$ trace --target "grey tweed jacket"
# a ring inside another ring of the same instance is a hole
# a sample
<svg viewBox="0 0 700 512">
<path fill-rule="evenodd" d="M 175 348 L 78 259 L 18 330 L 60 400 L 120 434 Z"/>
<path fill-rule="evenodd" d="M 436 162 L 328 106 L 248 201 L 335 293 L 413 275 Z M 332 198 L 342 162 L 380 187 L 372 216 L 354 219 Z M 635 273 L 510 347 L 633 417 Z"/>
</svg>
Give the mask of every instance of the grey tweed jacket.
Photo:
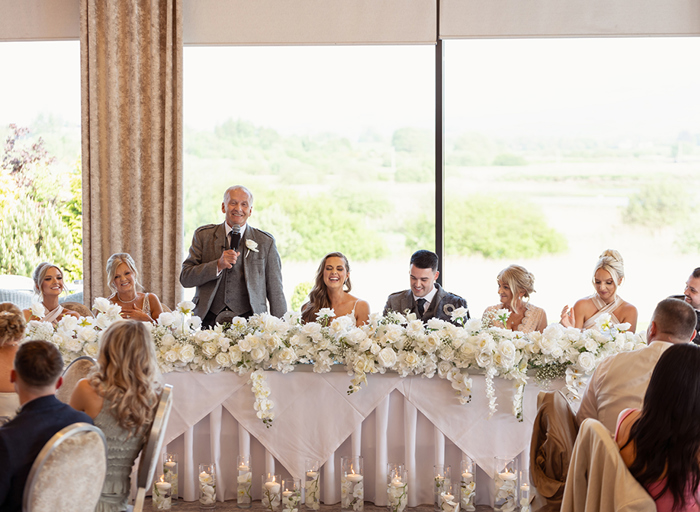
<svg viewBox="0 0 700 512">
<path fill-rule="evenodd" d="M 413 297 L 413 293 L 410 289 L 394 293 L 389 296 L 386 303 L 383 314 L 385 315 L 390 311 L 394 311 L 403 314 L 407 311 L 413 313 L 424 322 L 432 318 L 436 318 L 447 321 L 451 321 L 450 313 L 456 309 L 461 307 L 468 308 L 466 300 L 459 296 L 446 291 L 437 283 L 435 283 L 437 291 L 427 310 L 426 310 L 421 318 L 418 315 L 417 305 Z M 469 318 L 469 312 L 466 317 Z"/>
</svg>

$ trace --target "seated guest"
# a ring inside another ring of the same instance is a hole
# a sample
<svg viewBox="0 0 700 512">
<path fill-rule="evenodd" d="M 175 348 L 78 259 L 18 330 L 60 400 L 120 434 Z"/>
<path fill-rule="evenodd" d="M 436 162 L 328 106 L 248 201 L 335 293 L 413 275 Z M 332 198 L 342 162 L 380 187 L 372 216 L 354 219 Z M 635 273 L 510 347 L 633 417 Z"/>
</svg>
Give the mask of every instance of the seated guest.
<svg viewBox="0 0 700 512">
<path fill-rule="evenodd" d="M 158 379 L 159 375 L 153 341 L 146 325 L 137 321 L 120 321 L 111 325 L 104 334 L 101 341 L 96 370 L 87 378 L 79 381 L 70 399 L 70 405 L 90 416 L 106 436 L 108 448 L 108 467 L 102 494 L 95 512 L 119 512 L 127 510 L 127 503 L 131 489 L 130 484 L 131 468 L 143 445 L 159 398 L 160 386 Z"/>
<path fill-rule="evenodd" d="M 21 511 L 25 483 L 34 461 L 39 453 L 52 436 L 65 427 L 78 422 L 92 423 L 92 419 L 87 415 L 61 402 L 55 397 L 55 393 L 62 383 L 63 360 L 56 346 L 47 341 L 28 341 L 20 346 L 15 357 L 11 378 L 19 397 L 22 408 L 16 417 L 0 428 L 0 509 L 4 512 Z"/>
<path fill-rule="evenodd" d="M 693 307 L 697 315 L 696 334 L 695 338 L 693 339 L 693 343 L 700 344 L 700 317 L 700 267 L 694 269 L 687 281 L 683 295 L 672 296 L 671 298 L 676 298 L 682 300 L 684 300 Z"/>
<path fill-rule="evenodd" d="M 612 324 L 629 323 L 631 332 L 635 332 L 638 313 L 636 307 L 625 301 L 617 295 L 617 289 L 621 284 L 624 278 L 624 268 L 622 256 L 616 250 L 606 250 L 601 255 L 594 269 L 593 284 L 596 291 L 594 295 L 578 300 L 572 309 L 568 305 L 563 308 L 561 316 L 561 324 L 567 327 L 575 327 L 579 329 L 589 329 L 595 326 L 597 318 L 603 314 L 610 314 Z"/>
<path fill-rule="evenodd" d="M 632 474 L 646 489 L 655 501 L 657 511 L 662 512 L 700 511 L 700 348 L 692 344 L 681 344 L 670 348 L 661 355 L 651 376 L 641 409 L 626 409 L 620 415 L 615 436 L 623 460 Z"/>
<path fill-rule="evenodd" d="M 19 407 L 19 398 L 11 381 L 10 376 L 15 356 L 24 335 L 26 324 L 21 310 L 12 303 L 1 303 L 0 308 L 0 425 L 14 417 Z"/>
<path fill-rule="evenodd" d="M 316 315 L 321 308 L 332 308 L 336 317 L 351 316 L 356 326 L 366 324 L 369 318 L 369 303 L 350 294 L 351 287 L 349 263 L 346 257 L 340 252 L 334 252 L 326 255 L 318 267 L 313 289 L 309 294 L 309 301 L 302 305 L 302 321 L 306 323 L 316 321 Z"/>
<path fill-rule="evenodd" d="M 462 297 L 445 291 L 436 281 L 439 275 L 438 266 L 438 258 L 435 253 L 425 250 L 419 250 L 412 255 L 409 269 L 411 289 L 391 294 L 388 298 L 383 313 L 387 315 L 390 310 L 403 314 L 407 312 L 416 314 L 417 318 L 425 322 L 432 318 L 436 318 L 447 321 L 451 321 L 451 312 L 458 308 L 467 308 L 467 302 Z M 465 318 L 469 318 L 468 311 Z"/>
<path fill-rule="evenodd" d="M 143 288 L 138 281 L 138 272 L 133 258 L 127 253 L 115 253 L 108 259 L 106 268 L 109 287 L 113 293 L 109 298 L 111 302 L 120 305 L 122 309 L 121 314 L 123 318 L 142 321 L 155 322 L 163 311 L 159 298 L 154 293 L 143 293 L 136 290 Z"/>
<path fill-rule="evenodd" d="M 486 309 L 483 316 L 492 325 L 526 333 L 543 330 L 547 325 L 546 312 L 541 308 L 535 306 L 524 300 L 525 298 L 529 299 L 531 293 L 534 293 L 534 275 L 521 266 L 517 265 L 511 265 L 499 273 L 497 277 L 499 295 L 501 303 L 496 305 L 490 306 Z M 505 309 L 510 312 L 505 327 L 495 314 L 498 309 Z"/>
<path fill-rule="evenodd" d="M 30 309 L 23 310 L 26 321 L 35 320 L 57 324 L 64 316 L 68 315 L 79 318 L 79 314 L 75 312 L 64 309 L 59 303 L 59 296 L 65 289 L 63 279 L 63 275 L 59 267 L 51 263 L 43 262 L 38 265 L 33 272 L 34 290 L 35 294 L 40 298 L 40 302 L 46 311 L 41 316 L 37 315 Z"/>
<path fill-rule="evenodd" d="M 675 299 L 665 299 L 658 304 L 652 316 L 647 332 L 647 347 L 636 351 L 619 353 L 608 357 L 601 362 L 593 374 L 583 395 L 577 417 L 579 424 L 585 419 L 591 417 L 601 422 L 612 432 L 615 428 L 617 417 L 623 409 L 640 407 L 653 370 L 661 354 L 674 344 L 689 343 L 695 334 L 696 315 L 693 309 L 685 302 Z"/>
</svg>

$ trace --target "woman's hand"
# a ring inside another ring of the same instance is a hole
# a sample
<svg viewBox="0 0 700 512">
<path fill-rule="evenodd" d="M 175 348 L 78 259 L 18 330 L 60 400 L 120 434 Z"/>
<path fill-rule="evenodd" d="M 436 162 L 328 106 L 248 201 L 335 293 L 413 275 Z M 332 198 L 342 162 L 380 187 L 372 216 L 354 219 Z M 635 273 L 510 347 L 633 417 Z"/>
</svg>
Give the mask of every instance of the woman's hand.
<svg viewBox="0 0 700 512">
<path fill-rule="evenodd" d="M 152 318 L 140 309 L 135 306 L 131 306 L 133 307 L 129 309 L 122 309 L 120 314 L 123 318 L 133 320 L 149 322 L 153 322 Z"/>
<path fill-rule="evenodd" d="M 572 308 L 567 305 L 562 310 L 560 323 L 565 327 L 575 327 L 576 324 L 575 319 L 574 308 Z"/>
</svg>

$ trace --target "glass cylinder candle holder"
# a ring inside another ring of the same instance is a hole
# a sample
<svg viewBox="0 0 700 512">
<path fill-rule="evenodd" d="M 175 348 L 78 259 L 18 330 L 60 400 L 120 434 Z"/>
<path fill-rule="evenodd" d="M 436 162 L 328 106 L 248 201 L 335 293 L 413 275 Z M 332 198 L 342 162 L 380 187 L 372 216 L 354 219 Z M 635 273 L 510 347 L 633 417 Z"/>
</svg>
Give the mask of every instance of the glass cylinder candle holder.
<svg viewBox="0 0 700 512">
<path fill-rule="evenodd" d="M 297 478 L 293 478 L 285 478 L 282 482 L 282 512 L 298 512 L 301 501 L 301 480 Z"/>
<path fill-rule="evenodd" d="M 408 478 L 407 471 L 403 464 L 389 463 L 387 469 L 387 504 L 389 512 L 403 512 L 407 505 Z"/>
<path fill-rule="evenodd" d="M 360 456 L 343 456 L 341 459 L 341 510 L 345 511 L 364 512 L 364 506 L 363 458 Z"/>
<path fill-rule="evenodd" d="M 494 507 L 494 511 L 509 512 L 515 510 L 517 503 L 517 484 L 518 476 L 516 459 L 499 458 L 495 458 L 496 471 L 494 476 L 494 480 L 496 493 Z"/>
<path fill-rule="evenodd" d="M 313 459 L 306 459 L 305 464 L 305 482 L 304 486 L 305 494 L 305 504 L 307 509 L 312 510 L 320 510 L 320 461 Z"/>
<path fill-rule="evenodd" d="M 460 493 L 460 507 L 463 512 L 471 512 L 475 511 L 475 507 L 474 503 L 476 492 L 476 485 L 475 474 L 476 466 L 474 460 L 467 456 L 461 462 Z"/>
<path fill-rule="evenodd" d="M 213 510 L 216 505 L 216 468 L 214 463 L 208 464 L 199 464 L 199 494 L 200 510 Z"/>
<path fill-rule="evenodd" d="M 278 475 L 267 473 L 262 476 L 262 507 L 271 512 L 279 510 L 281 502 L 281 492 L 282 480 L 281 475 Z"/>
<path fill-rule="evenodd" d="M 521 512 L 530 512 L 530 491 L 529 476 L 527 470 L 520 471 L 520 507 Z"/>
<path fill-rule="evenodd" d="M 152 510 L 170 510 L 172 506 L 172 485 L 166 479 L 165 474 L 164 474 L 154 481 L 152 496 Z"/>
<path fill-rule="evenodd" d="M 434 484 L 433 488 L 434 492 L 434 499 L 435 511 L 438 512 L 442 511 L 440 495 L 444 493 L 447 485 L 451 485 L 451 467 L 448 465 L 434 465 Z"/>
<path fill-rule="evenodd" d="M 237 480 L 237 508 L 247 509 L 252 507 L 252 469 L 249 455 L 239 455 L 237 459 L 237 469 L 238 473 Z"/>
<path fill-rule="evenodd" d="M 437 504 L 441 512 L 459 512 L 460 505 L 459 502 L 459 498 L 457 494 L 458 490 L 458 486 L 449 482 L 443 482 L 440 493 L 438 495 L 437 500 Z"/>
<path fill-rule="evenodd" d="M 178 500 L 178 463 L 177 454 L 165 453 L 163 457 L 163 473 L 165 478 L 165 482 L 171 483 L 171 494 L 172 500 Z"/>
</svg>

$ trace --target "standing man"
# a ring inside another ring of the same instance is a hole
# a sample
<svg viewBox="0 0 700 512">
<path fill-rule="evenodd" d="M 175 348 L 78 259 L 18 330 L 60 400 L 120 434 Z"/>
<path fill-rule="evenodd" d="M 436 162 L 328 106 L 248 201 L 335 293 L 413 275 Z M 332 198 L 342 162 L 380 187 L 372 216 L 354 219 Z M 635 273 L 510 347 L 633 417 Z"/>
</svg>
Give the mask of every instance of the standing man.
<svg viewBox="0 0 700 512">
<path fill-rule="evenodd" d="M 694 269 L 687 281 L 683 295 L 672 296 L 672 298 L 683 300 L 692 306 L 695 311 L 697 319 L 696 326 L 696 336 L 692 341 L 696 344 L 700 345 L 700 267 Z"/>
<path fill-rule="evenodd" d="M 71 424 L 82 422 L 93 424 L 93 420 L 87 414 L 77 411 L 68 405 L 61 402 L 55 397 L 55 393 L 62 383 L 63 360 L 56 346 L 46 341 L 28 341 L 20 346 L 16 354 L 10 377 L 19 396 L 21 410 L 15 418 L 0 428 L 0 506 L 0 510 L 7 512 L 21 511 L 25 484 L 33 463 L 44 446 L 58 431 Z"/>
<path fill-rule="evenodd" d="M 446 291 L 435 281 L 439 275 L 438 266 L 438 257 L 435 253 L 425 250 L 418 250 L 412 256 L 410 262 L 410 289 L 394 293 L 388 297 L 383 314 L 387 315 L 390 310 L 403 314 L 407 311 L 416 314 L 416 317 L 424 322 L 432 318 L 436 318 L 447 321 L 451 321 L 451 312 L 458 308 L 468 308 L 466 300 L 459 296 Z M 469 318 L 468 311 L 465 318 Z"/>
<path fill-rule="evenodd" d="M 695 335 L 696 314 L 689 305 L 679 299 L 669 298 L 659 302 L 653 314 L 647 330 L 647 347 L 629 352 L 622 352 L 605 358 L 595 370 L 585 390 L 576 416 L 579 424 L 586 418 L 594 418 L 604 424 L 611 432 L 615 432 L 618 416 L 626 408 L 641 408 L 652 373 L 658 360 L 664 351 L 674 344 L 690 343 Z M 670 397 L 674 390 L 669 390 Z"/>
<path fill-rule="evenodd" d="M 263 313 L 269 310 L 272 315 L 280 317 L 286 312 L 286 301 L 283 290 L 280 258 L 272 235 L 248 225 L 247 220 L 253 212 L 253 194 L 244 186 L 233 186 L 226 190 L 221 208 L 226 217 L 223 224 L 211 224 L 200 227 L 195 231 L 187 259 L 183 263 L 179 282 L 185 287 L 196 287 L 194 314 L 202 319 L 203 328 L 228 321 L 237 316 L 247 318 L 255 314 Z"/>
</svg>

